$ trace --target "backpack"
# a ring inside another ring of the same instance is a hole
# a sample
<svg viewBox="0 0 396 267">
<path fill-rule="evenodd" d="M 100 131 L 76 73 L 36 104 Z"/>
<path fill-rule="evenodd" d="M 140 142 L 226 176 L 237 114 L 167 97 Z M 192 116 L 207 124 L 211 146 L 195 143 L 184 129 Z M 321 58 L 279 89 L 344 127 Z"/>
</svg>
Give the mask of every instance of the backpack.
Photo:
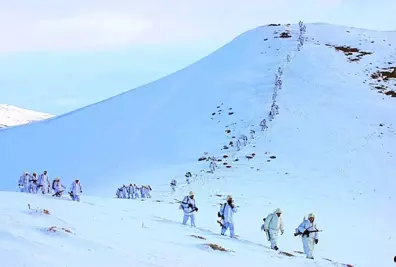
<svg viewBox="0 0 396 267">
<path fill-rule="evenodd" d="M 223 208 L 221 212 L 220 211 L 217 213 L 218 217 L 222 217 L 220 218 L 224 219 L 224 211 L 227 203 L 224 203 L 223 206 Z"/>
<path fill-rule="evenodd" d="M 189 205 L 188 200 L 189 202 L 189 197 L 187 196 L 186 195 L 180 203 L 180 207 L 179 208 L 183 210 L 185 210 L 185 206 L 183 205 Z"/>
<path fill-rule="evenodd" d="M 187 204 L 185 202 L 186 197 L 184 197 L 182 201 L 180 203 L 179 208 L 180 210 L 184 210 L 184 208 L 183 204 Z"/>
<path fill-rule="evenodd" d="M 266 218 L 263 218 L 263 222 L 264 222 L 261 226 L 261 231 L 264 231 L 265 230 L 265 226 L 264 228 L 265 224 Z"/>
</svg>

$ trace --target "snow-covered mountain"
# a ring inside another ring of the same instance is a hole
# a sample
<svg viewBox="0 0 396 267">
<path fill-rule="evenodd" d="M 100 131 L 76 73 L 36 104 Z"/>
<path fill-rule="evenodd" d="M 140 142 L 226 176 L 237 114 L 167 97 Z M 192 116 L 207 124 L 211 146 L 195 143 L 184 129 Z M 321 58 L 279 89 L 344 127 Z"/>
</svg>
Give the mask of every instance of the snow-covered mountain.
<svg viewBox="0 0 396 267">
<path fill-rule="evenodd" d="M 395 186 L 396 120 L 395 116 L 396 32 L 379 32 L 321 24 L 308 24 L 304 32 L 299 25 L 269 25 L 250 30 L 202 60 L 169 76 L 131 91 L 65 115 L 25 126 L 0 131 L 0 146 L 5 153 L 0 156 L 3 177 L 0 189 L 15 191 L 19 175 L 24 171 L 40 171 L 47 169 L 52 177 L 59 176 L 67 187 L 76 176 L 83 184 L 83 203 L 74 203 L 15 193 L 0 193 L 3 203 L 12 198 L 12 205 L 1 206 L 2 253 L 3 262 L 18 267 L 33 261 L 39 266 L 48 266 L 61 262 L 68 266 L 94 265 L 99 266 L 130 266 L 131 262 L 138 266 L 264 266 L 335 266 L 324 258 L 364 266 L 392 266 L 396 246 L 394 224 L 396 216 L 392 211 L 396 204 Z M 294 230 L 308 212 L 315 212 L 317 225 L 323 231 L 315 251 L 315 260 L 308 260 L 294 251 L 301 250 L 301 240 L 292 236 Z M 278 207 L 282 208 L 286 231 L 279 241 L 281 249 L 293 253 L 292 258 L 267 249 L 265 235 L 260 232 L 261 219 Z M 216 222 L 217 210 L 227 194 L 232 194 L 240 211 L 235 215 L 236 230 L 241 239 L 233 240 L 215 235 L 220 230 Z M 180 226 L 181 212 L 173 199 L 180 199 L 191 190 L 195 192 L 199 209 L 197 220 L 198 230 Z M 131 182 L 151 185 L 153 198 L 145 201 L 114 200 L 107 197 L 114 196 L 117 187 Z M 43 230 L 53 225 L 71 229 L 73 234 L 49 235 Z M 52 210 L 50 216 L 27 212 L 28 202 Z M 234 251 L 227 253 L 209 251 L 203 245 L 210 241 Z M 279 107 L 279 114 L 270 122 L 268 115 L 274 100 Z M 180 181 L 176 193 L 171 193 L 168 182 L 175 177 Z M 217 168 L 213 174 L 209 173 L 209 157 L 216 157 Z M 188 171 L 195 177 L 190 185 L 185 184 L 183 174 Z M 261 130 L 260 121 L 267 119 L 267 129 Z M 24 157 L 21 150 L 38 155 Z M 190 234 L 202 236 L 208 240 L 194 239 Z"/>
<path fill-rule="evenodd" d="M 0 104 L 0 128 L 2 128 L 26 124 L 33 122 L 47 119 L 53 117 L 53 115 L 25 109 L 10 105 Z"/>
</svg>

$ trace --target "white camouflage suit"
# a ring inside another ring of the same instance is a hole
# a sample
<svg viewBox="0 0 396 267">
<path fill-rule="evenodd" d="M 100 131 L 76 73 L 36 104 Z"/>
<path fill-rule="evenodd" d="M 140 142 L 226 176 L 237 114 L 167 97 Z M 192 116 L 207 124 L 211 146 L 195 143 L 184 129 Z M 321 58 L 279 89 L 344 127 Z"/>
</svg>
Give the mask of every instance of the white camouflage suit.
<svg viewBox="0 0 396 267">
<path fill-rule="evenodd" d="M 317 242 L 319 237 L 318 232 L 312 232 L 307 235 L 302 235 L 302 240 L 304 252 L 305 253 L 307 258 L 313 259 L 313 252 L 315 244 L 315 240 L 317 240 L 316 242 Z M 311 223 L 308 219 L 304 219 L 304 220 L 299 226 L 296 230 L 297 232 L 304 233 L 304 231 L 312 231 L 317 230 L 315 221 Z M 314 219 L 314 214 L 311 214 L 307 217 L 313 216 Z"/>
<path fill-rule="evenodd" d="M 150 185 L 147 185 L 146 188 L 146 193 L 145 191 L 146 198 L 151 198 L 151 193 L 150 192 L 152 189 Z"/>
<path fill-rule="evenodd" d="M 141 198 L 146 198 L 146 188 L 143 184 L 140 189 Z"/>
<path fill-rule="evenodd" d="M 63 185 L 61 183 L 59 178 L 55 178 L 53 182 L 52 187 L 54 191 L 55 195 L 59 197 L 62 196 L 63 192 L 66 187 Z"/>
<path fill-rule="evenodd" d="M 121 189 L 122 191 L 121 190 L 122 194 L 122 198 L 125 199 L 126 199 L 128 195 L 128 191 L 126 186 L 124 184 Z"/>
<path fill-rule="evenodd" d="M 131 184 L 127 187 L 128 197 L 130 199 L 134 199 L 135 197 L 134 185 L 132 184 Z"/>
<path fill-rule="evenodd" d="M 20 176 L 18 183 L 20 188 L 20 192 L 30 193 L 29 192 L 28 188 L 30 177 L 29 173 L 25 172 L 27 173 L 24 173 L 24 174 Z"/>
<path fill-rule="evenodd" d="M 82 193 L 82 187 L 79 181 L 80 180 L 75 180 L 77 181 L 73 182 L 70 188 L 70 191 L 72 195 L 72 200 L 80 202 L 80 196 Z"/>
<path fill-rule="evenodd" d="M 183 221 L 183 225 L 186 225 L 189 218 L 190 218 L 192 228 L 193 227 L 195 227 L 195 217 L 194 212 L 198 210 L 197 209 L 195 205 L 194 193 L 192 192 L 190 192 L 189 196 L 185 196 L 182 202 L 181 203 L 181 209 L 183 209 L 184 213 Z"/>
<path fill-rule="evenodd" d="M 37 193 L 38 179 L 37 175 L 36 173 L 32 173 L 34 174 L 30 177 L 29 186 L 29 192 L 35 194 Z"/>
<path fill-rule="evenodd" d="M 38 185 L 40 188 L 43 194 L 50 193 L 51 184 L 49 178 L 48 174 L 43 173 L 42 175 L 41 173 L 38 179 Z"/>
<path fill-rule="evenodd" d="M 278 249 L 277 243 L 278 239 L 279 231 L 282 235 L 284 231 L 283 217 L 282 219 L 281 210 L 279 209 L 278 208 L 275 212 L 268 215 L 265 220 L 264 227 L 264 231 L 268 231 L 267 232 L 269 236 L 269 240 L 271 243 L 271 249 Z M 281 215 L 279 217 L 277 213 Z"/>
<path fill-rule="evenodd" d="M 117 189 L 116 194 L 117 198 L 121 198 L 122 188 L 123 187 L 121 187 Z"/>
<path fill-rule="evenodd" d="M 221 234 L 224 235 L 228 228 L 230 231 L 230 237 L 235 237 L 235 229 L 233 217 L 233 214 L 237 212 L 237 210 L 233 203 L 231 201 L 230 203 L 226 202 L 220 207 L 220 211 L 219 212 L 221 216 L 222 214 L 223 224 L 221 231 Z M 229 198 L 233 199 L 229 196 L 228 198 Z M 230 204 L 231 202 L 231 206 Z"/>
<path fill-rule="evenodd" d="M 135 183 L 134 185 L 134 194 L 135 198 L 139 198 L 140 196 L 139 191 L 140 193 L 140 187 L 139 189 Z"/>
</svg>

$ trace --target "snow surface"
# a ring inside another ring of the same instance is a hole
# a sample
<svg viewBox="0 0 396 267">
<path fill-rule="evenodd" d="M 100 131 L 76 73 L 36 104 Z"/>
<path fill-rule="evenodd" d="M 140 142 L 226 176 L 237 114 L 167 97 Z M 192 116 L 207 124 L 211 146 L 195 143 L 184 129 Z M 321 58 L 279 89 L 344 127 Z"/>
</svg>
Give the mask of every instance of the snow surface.
<svg viewBox="0 0 396 267">
<path fill-rule="evenodd" d="M 83 203 L 10 192 L 1 193 L 1 258 L 10 266 L 61 266 L 218 266 L 335 266 L 322 258 L 363 266 L 394 266 L 393 259 L 396 253 L 396 215 L 392 212 L 396 204 L 395 188 L 396 118 L 396 99 L 377 92 L 371 84 L 370 73 L 396 62 L 396 34 L 392 32 L 378 32 L 320 24 L 307 24 L 306 43 L 300 51 L 296 51 L 299 33 L 298 25 L 274 27 L 259 27 L 245 33 L 204 59 L 178 72 L 142 87 L 68 114 L 37 123 L 0 131 L 0 146 L 6 153 L 0 155 L 3 177 L 0 190 L 15 191 L 19 175 L 24 171 L 41 171 L 47 168 L 51 177 L 59 175 L 67 187 L 76 176 L 80 178 L 84 190 Z M 262 219 L 277 207 L 283 209 L 286 232 L 279 240 L 280 249 L 290 252 L 302 249 L 301 240 L 293 236 L 294 230 L 308 212 L 315 212 L 317 225 L 323 231 L 315 251 L 315 261 L 307 260 L 302 256 L 286 257 L 268 249 L 264 234 L 260 230 Z M 236 231 L 242 240 L 233 240 L 215 235 L 221 231 L 215 221 L 218 209 L 227 194 L 232 194 L 240 211 L 235 215 Z M 111 199 L 119 185 L 131 182 L 153 186 L 153 199 L 139 201 Z M 197 229 L 180 226 L 182 214 L 174 200 L 182 198 L 190 190 L 195 192 L 198 206 Z M 280 113 L 264 132 L 260 132 L 259 122 L 266 117 L 272 103 L 275 76 L 279 66 L 283 69 L 283 86 L 276 98 Z M 350 46 L 374 53 L 363 57 L 360 61 L 350 62 L 345 54 L 325 44 Z M 213 175 L 207 173 L 209 162 L 197 160 L 205 153 L 209 156 L 227 156 Z M 174 194 L 170 194 L 169 181 L 175 177 L 181 182 L 186 171 L 194 173 L 193 184 L 180 186 Z M 238 152 L 234 147 L 222 148 L 243 134 L 249 136 L 248 145 Z M 49 235 L 44 229 L 53 225 L 70 228 L 75 235 Z M 214 242 L 236 252 L 224 253 L 203 248 L 202 243 Z M 27 203 L 49 209 L 52 215 L 29 213 Z M 284 30 L 290 30 L 292 38 L 277 38 Z M 34 151 L 38 156 L 24 156 L 20 151 Z M 207 240 L 193 239 L 190 234 L 205 236 Z M 248 133 L 252 128 L 257 132 L 253 140 Z M 257 155 L 252 159 L 245 158 L 252 153 Z"/>
<path fill-rule="evenodd" d="M 21 125 L 33 122 L 47 119 L 53 117 L 53 115 L 39 112 L 30 110 L 24 109 L 10 105 L 0 104 L 0 128 L 3 128 L 13 126 Z"/>
<path fill-rule="evenodd" d="M 260 233 L 260 220 L 254 222 L 254 217 L 250 219 L 251 229 L 243 229 L 243 216 L 250 212 L 244 211 L 235 218 L 238 220 L 237 231 L 245 236 L 237 240 L 219 234 L 220 230 L 211 216 L 198 215 L 198 228 L 180 225 L 181 213 L 171 197 L 158 193 L 158 197 L 144 201 L 91 197 L 86 197 L 79 203 L 61 199 L 52 199 L 48 196 L 42 196 L 2 192 L 0 196 L 1 201 L 9 204 L 0 206 L 0 252 L 3 267 L 34 266 L 50 267 L 107 266 L 219 266 L 335 266 L 320 258 L 310 261 L 306 260 L 304 256 L 296 253 L 295 257 L 282 256 L 268 248 L 268 244 L 264 240 L 264 234 Z M 300 239 L 293 237 L 292 232 L 288 230 L 281 238 L 282 247 L 301 250 Z M 217 206 L 214 202 L 215 198 L 199 199 L 200 207 L 206 215 L 217 213 Z M 205 245 L 213 243 L 222 246 L 231 252 L 213 251 Z M 47 231 L 53 226 L 57 227 L 57 232 Z M 42 208 L 48 210 L 50 215 L 41 213 Z M 245 206 L 243 199 L 238 199 L 241 205 Z M 284 244 L 287 239 L 292 240 L 289 245 Z M 196 238 L 191 235 L 207 238 L 205 240 Z M 61 228 L 67 229 L 71 233 L 63 232 Z M 328 242 L 326 237 L 322 242 Z M 30 203 L 32 210 L 28 209 Z"/>
</svg>

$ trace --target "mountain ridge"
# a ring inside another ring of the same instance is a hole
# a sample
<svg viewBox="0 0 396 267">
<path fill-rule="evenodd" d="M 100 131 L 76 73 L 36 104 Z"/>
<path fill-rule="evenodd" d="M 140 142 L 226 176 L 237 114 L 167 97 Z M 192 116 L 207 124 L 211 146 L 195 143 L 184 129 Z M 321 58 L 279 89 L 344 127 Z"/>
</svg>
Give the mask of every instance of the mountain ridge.
<svg viewBox="0 0 396 267">
<path fill-rule="evenodd" d="M 45 113 L 31 110 L 25 109 L 11 105 L 5 104 L 0 104 L 0 128 L 14 127 L 30 123 L 48 119 L 54 117 L 52 114 Z"/>
<path fill-rule="evenodd" d="M 96 127 L 98 131 L 106 131 L 106 124 L 116 123 L 109 117 L 123 115 L 123 119 L 117 119 L 128 121 L 127 113 L 131 115 L 132 120 L 141 125 L 145 124 L 152 129 L 151 132 L 159 130 L 154 124 L 162 124 L 162 128 L 166 127 L 164 120 L 158 121 L 158 117 L 162 116 L 158 112 L 165 103 L 172 101 L 172 94 L 183 94 L 183 101 L 190 101 L 185 107 L 185 111 L 194 108 L 198 110 L 204 108 L 209 117 L 211 113 L 209 106 L 203 107 L 197 105 L 195 97 L 188 93 L 195 85 L 188 81 L 203 78 L 201 87 L 216 88 L 217 84 L 221 83 L 223 88 L 227 87 L 227 94 L 233 94 L 241 97 L 243 93 L 239 87 L 245 87 L 248 93 L 261 95 L 270 106 L 272 91 L 272 81 L 276 73 L 272 64 L 277 65 L 285 58 L 287 50 L 292 51 L 298 43 L 298 29 L 282 25 L 276 27 L 260 26 L 241 34 L 228 43 L 206 57 L 191 65 L 170 75 L 132 90 L 66 114 L 27 126 L 36 128 L 44 125 L 59 124 L 62 120 L 70 121 L 76 130 L 86 127 Z M 322 25 L 316 26 L 307 24 L 313 38 L 317 35 L 323 39 L 322 31 L 342 34 L 351 39 L 351 34 L 346 33 L 347 28 L 340 28 L 329 25 Z M 142 138 L 141 127 L 137 125 L 125 127 L 117 123 L 112 129 L 119 127 L 128 129 L 131 134 L 130 138 Z M 217 90 L 207 93 L 218 98 L 213 100 L 199 93 L 203 102 L 213 102 L 209 104 L 215 108 L 223 102 L 221 95 L 215 96 Z M 250 98 L 252 109 L 255 105 L 257 112 L 268 112 L 268 107 L 264 109 L 259 106 L 260 99 Z M 307 43 L 314 49 L 319 42 L 323 45 L 328 44 L 326 40 L 315 40 L 307 39 Z M 280 32 L 289 30 L 294 31 L 291 38 L 278 39 Z M 13 129 L 6 129 L 4 133 L 26 130 L 24 126 Z M 142 106 L 140 101 L 135 100 L 142 97 L 149 99 L 146 106 Z M 208 125 L 207 117 L 201 115 L 200 120 L 204 125 Z M 252 63 L 251 70 L 237 66 Z M 96 120 L 86 119 L 84 113 L 90 114 Z M 173 116 L 182 118 L 180 108 Z M 180 106 L 180 100 L 174 100 L 174 107 Z M 258 56 L 250 55 L 249 51 L 254 49 Z M 264 91 L 260 89 L 255 89 L 263 86 L 269 88 Z M 110 113 L 103 109 L 111 105 Z M 205 80 L 214 80 L 214 83 L 205 83 Z M 342 56 L 339 52 L 335 51 L 333 55 Z M 233 82 L 226 81 L 232 75 Z M 72 133 L 68 133 L 64 138 L 68 139 Z M 251 122 L 258 125 L 259 119 Z M 104 124 L 100 124 L 98 120 L 105 120 Z M 210 150 L 211 146 L 209 144 L 205 150 Z M 60 132 L 55 135 L 61 136 L 64 134 Z M 360 30 L 354 34 L 360 36 Z M 143 108 L 148 112 L 139 112 Z M 362 60 L 366 60 L 368 56 L 364 56 Z M 195 95 L 197 96 L 197 89 L 194 89 Z M 202 73 L 202 69 L 209 70 Z M 59 146 L 55 142 L 52 146 Z M 243 80 L 250 79 L 248 83 Z M 268 77 L 268 72 L 273 72 Z M 348 66 L 354 68 L 354 64 Z M 157 97 L 160 93 L 162 98 Z M 152 101 L 158 99 L 156 103 Z M 186 130 L 178 129 L 182 132 Z M 86 123 L 79 120 L 83 119 Z M 40 166 L 44 167 L 41 162 Z M 264 113 L 261 117 L 265 117 Z"/>
</svg>

